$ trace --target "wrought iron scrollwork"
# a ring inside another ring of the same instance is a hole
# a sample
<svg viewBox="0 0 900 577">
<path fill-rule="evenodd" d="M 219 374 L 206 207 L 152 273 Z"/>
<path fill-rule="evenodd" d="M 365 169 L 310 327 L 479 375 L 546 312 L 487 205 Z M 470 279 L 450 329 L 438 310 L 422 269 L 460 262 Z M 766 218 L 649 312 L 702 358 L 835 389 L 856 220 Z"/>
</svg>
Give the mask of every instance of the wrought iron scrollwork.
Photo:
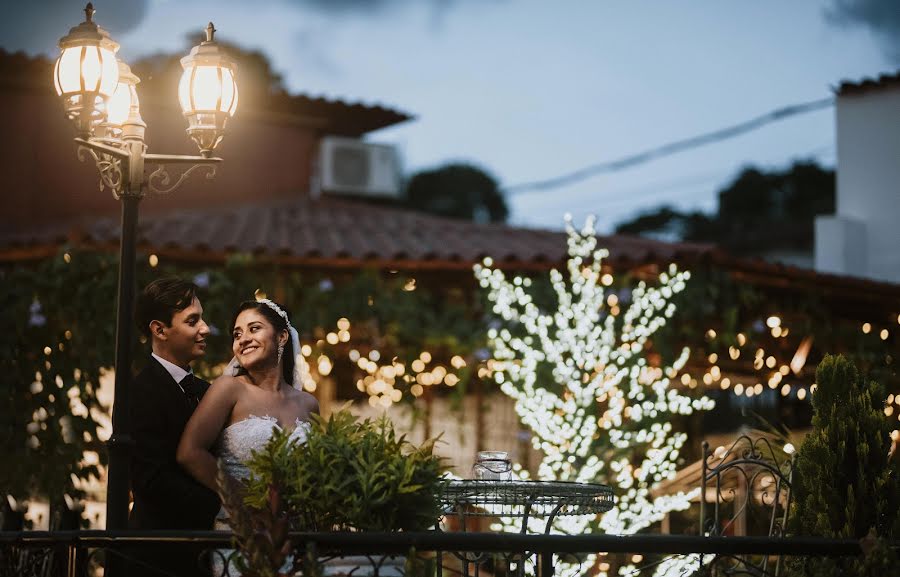
<svg viewBox="0 0 900 577">
<path fill-rule="evenodd" d="M 123 159 L 103 152 L 99 153 L 93 149 L 85 146 L 79 146 L 77 150 L 77 156 L 80 162 L 85 162 L 88 155 L 93 159 L 100 175 L 99 186 L 100 192 L 108 187 L 116 199 L 120 198 L 124 182 Z"/>
<path fill-rule="evenodd" d="M 743 434 L 727 449 L 711 453 L 707 443 L 703 444 L 701 491 L 701 528 L 704 535 L 717 536 L 746 534 L 753 523 L 757 525 L 754 532 L 764 531 L 768 537 L 784 536 L 792 495 L 793 460 L 774 447 L 768 437 L 751 438 Z M 719 555 L 712 563 L 714 574 L 737 574 L 766 576 L 779 574 L 780 558 L 771 567 L 769 555 L 755 556 Z M 706 502 L 712 499 L 711 516 L 705 516 Z"/>
<path fill-rule="evenodd" d="M 147 180 L 148 190 L 155 194 L 166 194 L 170 193 L 176 189 L 195 171 L 199 169 L 207 169 L 206 179 L 210 180 L 214 178 L 216 173 L 216 164 L 197 164 L 191 165 L 177 176 L 177 180 L 172 185 L 173 176 L 169 170 L 169 164 L 161 163 L 149 176 Z"/>
</svg>

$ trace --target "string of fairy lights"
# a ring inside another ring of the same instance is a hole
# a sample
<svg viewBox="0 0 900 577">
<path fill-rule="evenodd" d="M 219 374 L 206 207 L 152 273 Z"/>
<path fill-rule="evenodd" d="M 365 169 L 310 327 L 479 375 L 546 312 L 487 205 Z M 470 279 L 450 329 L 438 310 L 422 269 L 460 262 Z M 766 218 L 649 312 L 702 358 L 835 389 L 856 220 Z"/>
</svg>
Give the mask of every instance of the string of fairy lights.
<svg viewBox="0 0 900 577">
<path fill-rule="evenodd" d="M 521 421 L 533 432 L 532 444 L 544 454 L 536 473 L 539 480 L 590 481 L 602 480 L 612 486 L 617 496 L 615 507 L 598 519 L 585 516 L 558 517 L 552 530 L 567 534 L 582 534 L 596 529 L 613 534 L 632 534 L 664 518 L 669 511 L 688 509 L 692 492 L 652 498 L 649 490 L 658 482 L 675 477 L 678 456 L 687 435 L 673 430 L 668 417 L 712 409 L 714 401 L 703 395 L 692 397 L 671 385 L 690 357 L 686 348 L 669 367 L 650 366 L 647 359 L 648 340 L 676 313 L 671 298 L 684 289 L 691 275 L 671 265 L 652 286 L 644 282 L 637 283 L 626 300 L 612 291 L 613 277 L 602 265 L 609 252 L 598 247 L 593 218 L 577 231 L 568 215 L 566 221 L 568 256 L 566 274 L 553 269 L 549 276 L 557 303 L 556 310 L 542 311 L 527 290 L 532 280 L 516 276 L 510 279 L 487 258 L 474 272 L 504 327 L 489 330 L 488 336 L 494 362 L 492 375 L 504 393 L 512 398 Z M 519 531 L 521 519 L 501 518 L 498 528 Z M 610 565 L 593 556 L 581 566 L 597 565 L 604 576 Z M 579 566 L 561 564 L 561 574 L 574 576 L 580 572 Z M 552 382 L 540 381 L 540 366 L 549 366 Z M 541 531 L 540 520 L 530 519 L 529 530 Z M 523 480 L 530 475 L 520 467 L 513 468 Z"/>
<path fill-rule="evenodd" d="M 796 346 L 788 346 L 790 336 L 794 334 L 783 317 L 777 314 L 766 317 L 759 331 L 763 337 L 770 338 L 770 343 L 753 343 L 746 333 L 737 333 L 734 342 L 728 344 L 727 353 L 709 353 L 706 357 L 702 375 L 696 376 L 685 368 L 677 377 L 682 386 L 689 389 L 695 389 L 702 385 L 710 389 L 730 390 L 734 396 L 749 399 L 766 394 L 776 394 L 809 403 L 818 386 L 803 376 L 813 343 L 813 336 L 803 335 Z M 878 326 L 870 322 L 865 322 L 858 326 L 861 333 L 886 342 L 892 335 L 892 329 L 885 325 Z M 885 400 L 883 411 L 886 418 L 900 422 L 900 394 L 890 393 Z M 890 437 L 895 446 L 900 442 L 900 426 L 895 422 L 895 428 L 890 432 Z M 720 337 L 712 327 L 706 331 L 706 339 L 710 342 Z M 742 363 L 737 371 L 722 368 L 724 362 Z M 884 360 L 888 365 L 894 361 L 893 355 L 887 353 Z M 789 359 L 782 357 L 784 349 L 794 351 Z M 900 325 L 900 314 L 896 320 Z M 763 340 L 758 335 L 756 341 Z"/>
<path fill-rule="evenodd" d="M 766 388 L 778 391 L 780 395 L 808 401 L 816 388 L 816 383 L 806 384 L 797 379 L 805 365 L 813 340 L 808 337 L 801 340 L 790 360 L 779 359 L 779 347 L 768 350 L 763 346 L 752 345 L 746 333 L 738 333 L 734 342 L 728 344 L 727 354 L 711 353 L 706 357 L 707 367 L 698 377 L 685 368 L 675 376 L 685 388 L 696 389 L 701 383 L 707 387 L 730 391 L 736 396 L 750 398 L 762 395 Z M 374 407 L 389 408 L 403 398 L 403 391 L 395 385 L 402 380 L 413 398 L 420 397 L 428 386 L 442 383 L 451 387 L 459 383 L 459 377 L 453 370 L 436 365 L 428 369 L 417 369 L 419 362 L 408 367 L 395 359 L 387 365 L 371 365 L 379 362 L 380 353 L 373 348 L 365 355 L 351 348 L 349 360 L 369 374 L 357 380 L 357 388 L 369 395 L 369 402 Z M 336 329 L 327 334 L 325 338 L 303 346 L 303 361 L 316 368 L 308 371 L 303 387 L 310 391 L 315 391 L 317 377 L 328 376 L 338 355 L 324 350 L 324 346 L 350 342 L 349 320 L 341 318 Z M 665 319 L 664 315 L 655 319 L 650 309 L 642 313 L 648 315 L 653 326 L 646 326 L 630 318 L 623 329 L 622 342 L 628 342 L 632 335 L 626 331 L 645 331 L 652 334 Z M 780 315 L 770 315 L 765 321 L 765 329 L 776 342 L 793 334 Z M 756 374 L 737 376 L 722 368 L 721 363 L 727 359 L 735 363 L 753 353 L 752 366 Z M 891 337 L 891 328 L 864 321 L 859 328 L 863 334 L 876 336 L 884 342 Z M 900 419 L 900 395 L 891 395 L 885 406 L 885 416 Z M 620 314 L 619 295 L 609 292 L 606 296 L 605 305 L 613 317 Z M 490 378 L 496 372 L 495 361 L 491 359 L 476 368 L 479 378 Z M 512 295 L 518 299 L 531 284 L 531 278 L 512 279 L 517 289 Z M 597 286 L 610 287 L 614 281 L 611 272 L 602 272 Z M 452 368 L 457 370 L 467 365 L 457 354 L 452 361 Z M 159 266 L 159 258 L 153 253 L 147 258 L 151 267 Z M 720 337 L 711 327 L 705 335 L 709 342 Z M 423 350 L 419 358 L 425 365 L 430 362 L 431 354 Z M 672 289 L 662 286 L 661 297 L 670 298 Z M 415 290 L 415 279 L 410 279 L 403 290 Z M 558 271 L 553 271 L 553 283 L 559 282 L 563 278 Z M 565 379 L 568 371 L 564 368 L 553 377 Z M 573 262 L 579 262 L 590 255 L 577 253 Z M 900 441 L 900 430 L 892 433 L 893 441 Z M 569 238 L 569 248 L 579 250 Z M 316 345 L 316 358 L 312 359 L 313 345 Z M 71 261 L 70 255 L 64 254 L 66 263 Z M 582 322 L 588 322 L 588 316 L 581 316 Z M 632 346 L 641 346 L 637 341 L 632 341 Z M 596 327 L 601 333 L 607 327 Z"/>
<path fill-rule="evenodd" d="M 402 401 L 405 391 L 414 398 L 422 397 L 428 387 L 444 385 L 450 387 L 456 386 L 460 381 L 459 371 L 467 367 L 467 361 L 460 355 L 453 355 L 446 366 L 436 361 L 429 351 L 421 351 L 417 357 L 407 364 L 395 357 L 385 360 L 378 348 L 371 346 L 365 352 L 360 345 L 349 349 L 352 338 L 350 321 L 346 318 L 339 318 L 334 329 L 312 343 L 303 343 L 297 360 L 301 367 L 301 386 L 310 393 L 316 391 L 320 380 L 329 376 L 334 368 L 336 360 L 342 357 L 355 366 L 359 376 L 356 380 L 356 388 L 367 395 L 370 406 L 386 409 Z M 341 343 L 347 343 L 347 351 L 335 347 Z"/>
</svg>

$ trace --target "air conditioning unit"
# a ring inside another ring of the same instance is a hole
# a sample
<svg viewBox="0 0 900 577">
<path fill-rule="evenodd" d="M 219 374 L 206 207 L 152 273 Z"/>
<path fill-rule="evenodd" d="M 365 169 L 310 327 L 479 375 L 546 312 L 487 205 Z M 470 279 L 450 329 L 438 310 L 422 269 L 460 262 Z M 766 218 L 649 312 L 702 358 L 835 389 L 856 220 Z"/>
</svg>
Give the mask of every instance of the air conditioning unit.
<svg viewBox="0 0 900 577">
<path fill-rule="evenodd" d="M 369 143 L 355 139 L 329 136 L 322 139 L 320 148 L 319 181 L 321 191 L 329 193 L 376 197 L 399 197 L 401 190 L 400 168 L 396 149 L 391 145 Z"/>
</svg>

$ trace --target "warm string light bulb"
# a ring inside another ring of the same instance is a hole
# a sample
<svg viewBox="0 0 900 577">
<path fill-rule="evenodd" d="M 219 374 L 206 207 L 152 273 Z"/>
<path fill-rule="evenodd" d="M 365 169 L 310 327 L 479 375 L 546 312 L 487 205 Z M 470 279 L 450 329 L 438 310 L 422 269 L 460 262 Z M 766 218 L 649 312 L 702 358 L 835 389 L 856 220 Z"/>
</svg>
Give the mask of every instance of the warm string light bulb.
<svg viewBox="0 0 900 577">
<path fill-rule="evenodd" d="M 717 387 L 722 390 L 731 389 L 735 396 L 749 398 L 766 393 L 775 395 L 780 390 L 781 396 L 786 397 L 794 393 L 795 398 L 801 401 L 809 399 L 815 390 L 814 385 L 807 390 L 799 388 L 794 392 L 791 384 L 782 382 L 793 372 L 795 376 L 799 374 L 806 362 L 812 341 L 809 336 L 802 340 L 789 364 L 779 360 L 776 356 L 762 347 L 756 348 L 752 363 L 753 368 L 759 373 L 759 382 L 754 385 L 746 386 L 742 383 L 738 383 L 732 388 L 730 378 L 724 376 L 721 368 L 716 364 L 725 358 L 717 353 L 711 353 L 706 357 L 710 367 L 701 380 L 708 387 Z M 764 325 L 768 328 L 773 338 L 786 338 L 790 333 L 790 329 L 785 324 L 784 318 L 779 315 L 771 315 L 765 319 Z M 748 337 L 743 333 L 737 333 L 735 342 L 728 346 L 728 357 L 733 361 L 740 359 L 743 352 L 742 347 L 748 345 Z M 685 373 L 680 376 L 681 382 L 685 387 L 694 388 L 696 382 L 689 374 Z M 863 327 L 864 332 L 872 330 L 867 322 Z M 763 386 L 763 381 L 772 392 L 768 393 Z M 716 332 L 711 328 L 707 333 L 707 337 Z"/>
<path fill-rule="evenodd" d="M 374 347 L 364 354 L 358 348 L 350 348 L 345 357 L 362 373 L 356 382 L 357 390 L 367 393 L 370 406 L 386 409 L 402 400 L 406 391 L 415 398 L 422 396 L 428 387 L 441 385 L 454 387 L 461 381 L 460 372 L 468 366 L 463 356 L 454 355 L 447 366 L 434 359 L 429 351 L 422 351 L 417 358 L 407 365 L 395 357 L 390 359 Z M 336 322 L 336 327 L 313 345 L 308 343 L 302 345 L 298 359 L 301 369 L 301 384 L 305 390 L 312 392 L 317 389 L 319 379 L 326 377 L 333 371 L 337 354 L 326 345 L 334 346 L 351 342 L 351 322 L 345 317 Z"/>
</svg>

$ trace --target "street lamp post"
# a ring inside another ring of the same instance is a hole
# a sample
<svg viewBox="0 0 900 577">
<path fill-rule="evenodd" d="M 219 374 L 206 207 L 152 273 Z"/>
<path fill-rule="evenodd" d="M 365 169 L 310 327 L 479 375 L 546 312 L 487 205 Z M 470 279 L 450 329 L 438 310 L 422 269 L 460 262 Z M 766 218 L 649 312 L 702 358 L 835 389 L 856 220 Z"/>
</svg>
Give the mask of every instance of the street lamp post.
<svg viewBox="0 0 900 577">
<path fill-rule="evenodd" d="M 130 456 L 133 442 L 128 418 L 133 332 L 132 316 L 135 290 L 135 249 L 139 202 L 148 193 L 167 193 L 176 189 L 195 169 L 206 169 L 208 178 L 212 178 L 221 159 L 211 155 L 223 137 L 226 122 L 235 112 L 238 96 L 235 80 L 236 63 L 224 54 L 213 38 L 215 30 L 211 22 L 206 30 L 206 39 L 181 60 L 183 70 L 178 97 L 188 124 L 187 133 L 200 147 L 200 156 L 149 154 L 144 139 L 146 125 L 141 118 L 136 87 L 139 80 L 125 63 L 115 59 L 118 46 L 93 20 L 94 10 L 90 2 L 85 9 L 86 19 L 59 41 L 61 51 L 54 68 L 54 84 L 63 101 L 66 114 L 75 124 L 79 160 L 92 157 L 99 171 L 101 191 L 107 187 L 122 204 L 120 256 L 116 318 L 115 381 L 112 422 L 113 432 L 108 444 L 107 529 L 123 529 L 127 527 Z M 173 175 L 168 170 L 175 165 L 182 171 Z"/>
</svg>

